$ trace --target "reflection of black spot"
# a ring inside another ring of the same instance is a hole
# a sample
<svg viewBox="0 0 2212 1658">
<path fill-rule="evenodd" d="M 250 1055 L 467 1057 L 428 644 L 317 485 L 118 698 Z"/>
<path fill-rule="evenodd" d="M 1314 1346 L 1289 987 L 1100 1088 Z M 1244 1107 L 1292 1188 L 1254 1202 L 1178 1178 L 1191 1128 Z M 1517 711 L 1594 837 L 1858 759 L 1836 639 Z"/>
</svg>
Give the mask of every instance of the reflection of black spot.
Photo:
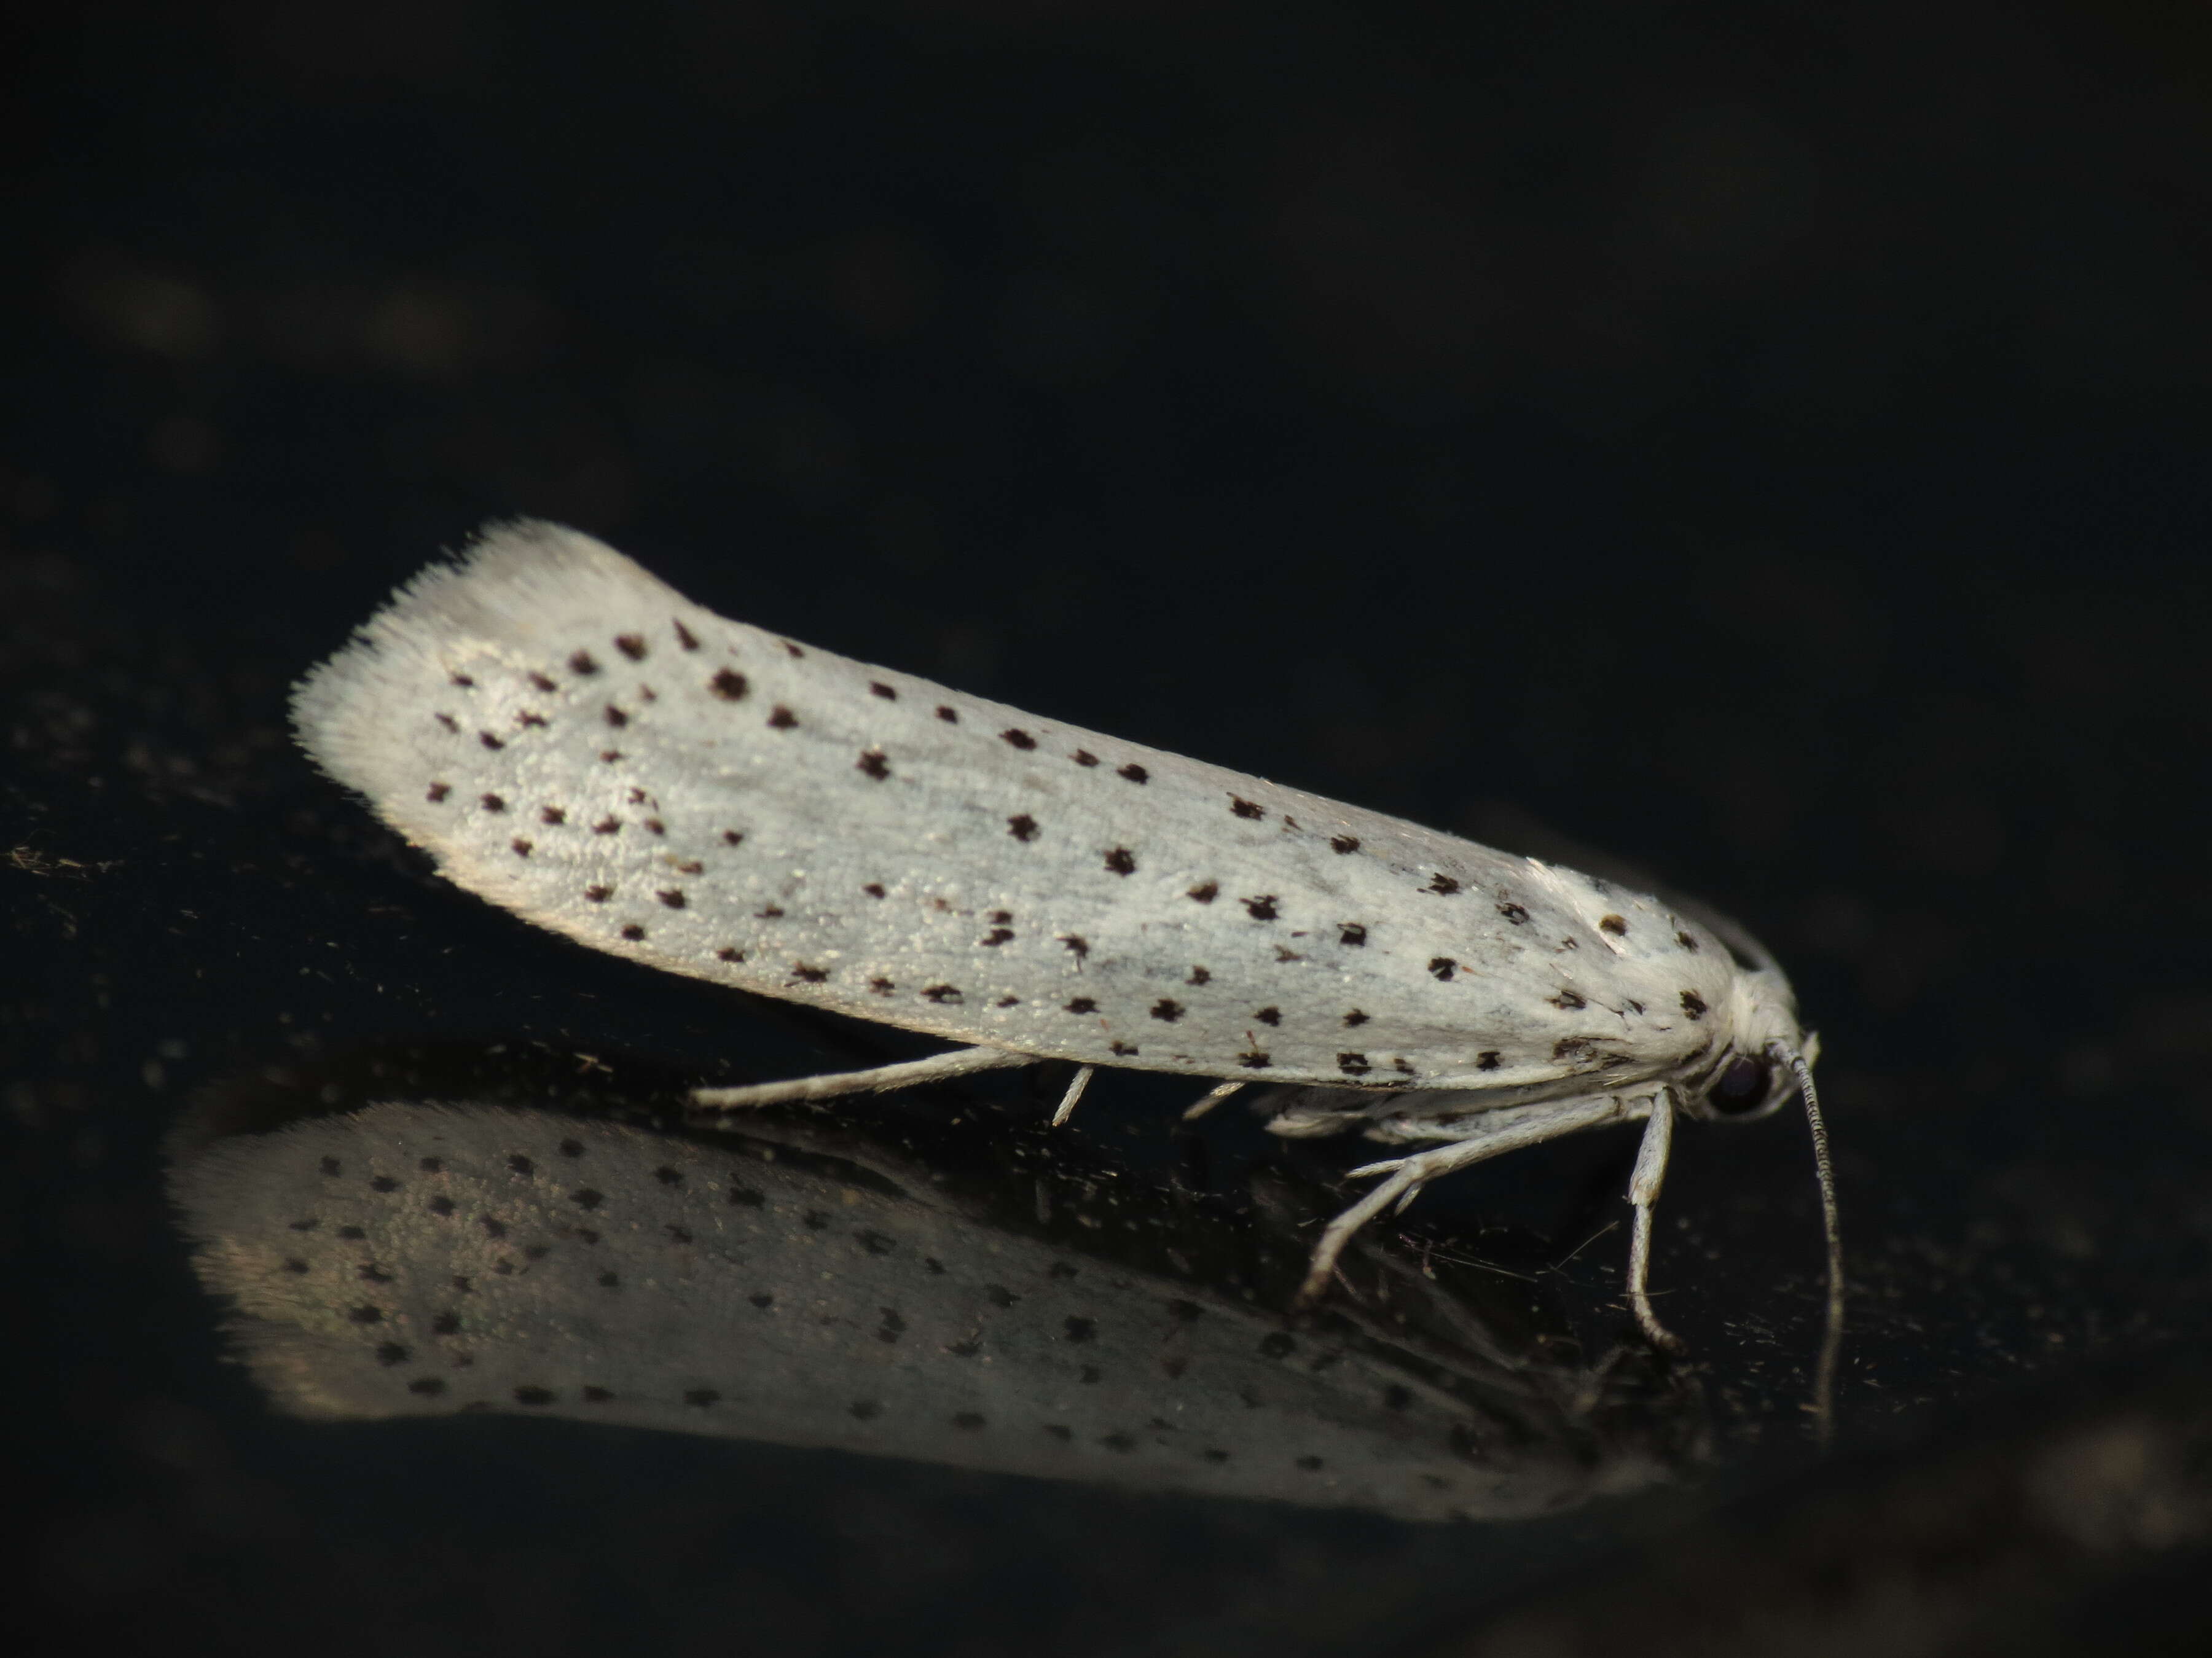
<svg viewBox="0 0 2212 1658">
<path fill-rule="evenodd" d="M 1393 1384 L 1385 1388 L 1382 1398 L 1386 1408 L 1394 1411 L 1403 1411 L 1412 1404 L 1413 1396 L 1408 1389 L 1401 1386 Z"/>
<path fill-rule="evenodd" d="M 872 1419 L 880 1414 L 882 1406 L 877 1400 L 860 1400 L 849 1405 L 849 1413 L 857 1419 L 865 1421 Z"/>
<path fill-rule="evenodd" d="M 525 1385 L 514 1389 L 513 1396 L 517 1402 L 525 1406 L 536 1407 L 548 1406 L 555 1402 L 556 1396 L 553 1391 L 542 1387 Z"/>
<path fill-rule="evenodd" d="M 308 1263 L 302 1258 L 286 1258 L 283 1263 L 283 1270 L 293 1274 L 306 1274 L 309 1270 Z"/>
<path fill-rule="evenodd" d="M 661 1166 L 653 1170 L 654 1178 L 662 1185 L 671 1187 L 683 1184 L 684 1177 L 680 1171 L 667 1166 Z"/>
<path fill-rule="evenodd" d="M 858 1240 L 869 1254 L 878 1256 L 889 1254 L 893 1248 L 892 1239 L 879 1232 L 870 1230 L 856 1234 Z"/>
<path fill-rule="evenodd" d="M 319 1172 L 325 1177 L 338 1177 L 342 1172 L 342 1165 L 339 1159 L 333 1157 L 323 1157 L 319 1162 Z"/>
<path fill-rule="evenodd" d="M 1072 1343 L 1085 1343 L 1094 1339 L 1096 1332 L 1096 1321 L 1090 1318 L 1070 1316 L 1064 1320 L 1066 1339 Z"/>
<path fill-rule="evenodd" d="M 1103 1436 L 1098 1442 L 1108 1448 L 1124 1454 L 1133 1451 L 1136 1447 L 1136 1441 L 1127 1433 L 1117 1431 Z"/>
<path fill-rule="evenodd" d="M 971 1412 L 962 1412 L 955 1414 L 951 1419 L 953 1425 L 965 1430 L 981 1430 L 986 1424 L 986 1419 L 981 1413 Z"/>
<path fill-rule="evenodd" d="M 375 1357 L 379 1364 L 388 1368 L 409 1362 L 411 1357 L 410 1350 L 403 1344 L 389 1342 L 379 1345 L 375 1351 Z"/>
<path fill-rule="evenodd" d="M 1103 1373 L 1098 1367 L 1086 1364 L 1081 1367 L 1078 1376 L 1081 1382 L 1087 1385 L 1096 1385 L 1102 1380 Z"/>
<path fill-rule="evenodd" d="M 1278 1359 L 1286 1357 L 1296 1349 L 1295 1339 L 1286 1333 L 1276 1332 L 1264 1337 L 1260 1344 L 1260 1351 L 1267 1357 Z"/>
<path fill-rule="evenodd" d="M 693 1407 L 704 1408 L 711 1406 L 718 1402 L 722 1397 L 717 1390 L 705 1388 L 687 1389 L 683 1395 L 684 1403 Z"/>
<path fill-rule="evenodd" d="M 1323 1466 L 1323 1461 L 1320 1456 L 1309 1455 L 1296 1459 L 1296 1466 L 1304 1470 L 1312 1472 L 1320 1470 Z"/>
<path fill-rule="evenodd" d="M 1218 1464 L 1225 1462 L 1231 1459 L 1231 1455 L 1228 1451 L 1216 1448 L 1209 1448 L 1203 1450 L 1201 1454 L 1203 1459 L 1210 1463 Z"/>
<path fill-rule="evenodd" d="M 381 1309 L 373 1305 L 362 1304 L 350 1309 L 348 1315 L 350 1321 L 365 1325 L 382 1322 L 384 1315 Z"/>
<path fill-rule="evenodd" d="M 598 1386 L 586 1385 L 580 1390 L 580 1397 L 584 1402 L 598 1403 L 610 1401 L 614 1396 L 611 1390 Z"/>
<path fill-rule="evenodd" d="M 400 1183 L 396 1178 L 387 1175 L 379 1175 L 373 1178 L 369 1183 L 371 1189 L 380 1193 L 388 1193 L 398 1189 Z"/>
<path fill-rule="evenodd" d="M 775 1297 L 772 1292 L 757 1292 L 748 1297 L 750 1302 L 757 1309 L 766 1310 L 773 1307 Z"/>
<path fill-rule="evenodd" d="M 760 1207 L 764 1206 L 764 1195 L 757 1190 L 733 1181 L 728 1188 L 727 1201 L 733 1206 Z"/>
<path fill-rule="evenodd" d="M 991 1284 L 985 1286 L 986 1297 L 995 1306 L 1003 1309 L 1012 1307 L 1020 1298 L 1003 1284 Z"/>
<path fill-rule="evenodd" d="M 1042 1424 L 1043 1431 L 1064 1443 L 1073 1440 L 1073 1430 L 1064 1424 Z"/>
<path fill-rule="evenodd" d="M 410 1382 L 407 1388 L 410 1393 L 423 1396 L 434 1396 L 441 1394 L 446 1391 L 447 1383 L 441 1379 L 434 1377 L 420 1377 Z"/>
<path fill-rule="evenodd" d="M 884 1307 L 879 1309 L 883 1321 L 876 1333 L 878 1339 L 888 1344 L 898 1342 L 907 1327 L 903 1320 L 894 1308 Z"/>
<path fill-rule="evenodd" d="M 570 1194 L 572 1200 L 586 1211 L 596 1210 L 604 1202 L 604 1193 L 595 1189 L 588 1188 L 580 1188 Z"/>
</svg>

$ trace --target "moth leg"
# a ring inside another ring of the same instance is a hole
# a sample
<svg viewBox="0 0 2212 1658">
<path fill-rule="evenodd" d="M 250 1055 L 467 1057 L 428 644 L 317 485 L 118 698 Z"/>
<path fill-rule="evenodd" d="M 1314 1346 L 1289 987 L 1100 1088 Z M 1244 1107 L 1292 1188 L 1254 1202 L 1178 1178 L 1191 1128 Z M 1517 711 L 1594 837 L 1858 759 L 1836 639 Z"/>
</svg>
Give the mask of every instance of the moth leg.
<svg viewBox="0 0 2212 1658">
<path fill-rule="evenodd" d="M 1201 1118 L 1230 1096 L 1248 1085 L 1244 1081 L 1227 1081 L 1218 1084 L 1183 1112 L 1182 1121 L 1188 1122 Z"/>
<path fill-rule="evenodd" d="M 829 1073 L 782 1082 L 736 1087 L 694 1089 L 690 1096 L 693 1105 L 708 1109 L 735 1109 L 783 1102 L 820 1099 L 855 1092 L 887 1090 L 997 1068 L 1021 1066 L 1038 1062 L 1035 1056 L 993 1047 L 972 1046 L 921 1059 L 852 1072 Z"/>
<path fill-rule="evenodd" d="M 1668 1159 L 1674 1112 L 1671 1095 L 1663 1090 L 1654 1098 L 1632 1177 L 1629 1196 L 1633 1210 L 1628 1295 L 1638 1328 L 1654 1345 L 1672 1353 L 1683 1351 L 1684 1344 L 1658 1321 L 1649 1302 L 1648 1280 L 1653 1220 Z"/>
<path fill-rule="evenodd" d="M 1309 1272 L 1296 1297 L 1297 1304 L 1309 1304 L 1324 1291 L 1342 1252 L 1358 1230 L 1395 1202 L 1407 1201 L 1431 1180 L 1503 1153 L 1605 1123 L 1632 1119 L 1646 1103 L 1604 1096 L 1499 1108 L 1463 1139 L 1412 1156 L 1376 1163 L 1350 1171 L 1351 1178 L 1382 1174 L 1389 1177 L 1327 1224 L 1315 1247 Z"/>
<path fill-rule="evenodd" d="M 1076 1071 L 1052 1119 L 1052 1127 L 1061 1127 L 1068 1121 L 1088 1086 L 1097 1067 L 1090 1065 L 1082 1065 Z"/>
</svg>

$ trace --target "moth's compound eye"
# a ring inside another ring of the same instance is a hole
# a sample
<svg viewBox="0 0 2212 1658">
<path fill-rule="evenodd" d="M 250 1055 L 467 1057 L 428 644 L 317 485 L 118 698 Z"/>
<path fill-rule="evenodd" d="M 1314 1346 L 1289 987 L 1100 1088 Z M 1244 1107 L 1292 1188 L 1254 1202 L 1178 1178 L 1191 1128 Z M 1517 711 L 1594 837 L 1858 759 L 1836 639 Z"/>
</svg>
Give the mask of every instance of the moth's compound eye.
<svg viewBox="0 0 2212 1658">
<path fill-rule="evenodd" d="M 1711 1107 L 1726 1115 L 1753 1110 L 1765 1102 L 1771 1083 L 1771 1070 L 1765 1060 L 1741 1055 L 1731 1061 L 1713 1083 L 1706 1096 Z"/>
</svg>

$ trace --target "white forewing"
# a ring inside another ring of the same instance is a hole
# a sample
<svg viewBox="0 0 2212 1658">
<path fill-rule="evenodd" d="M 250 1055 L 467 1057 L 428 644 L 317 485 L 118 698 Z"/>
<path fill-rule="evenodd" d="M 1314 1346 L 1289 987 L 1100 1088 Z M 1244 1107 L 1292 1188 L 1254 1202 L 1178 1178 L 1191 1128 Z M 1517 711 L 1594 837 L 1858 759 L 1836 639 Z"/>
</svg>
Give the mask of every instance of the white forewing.
<svg viewBox="0 0 2212 1658">
<path fill-rule="evenodd" d="M 1045 720 L 720 618 L 587 536 L 526 522 L 494 530 L 456 566 L 425 571 L 299 689 L 295 713 L 305 745 L 459 884 L 540 925 L 647 964 L 969 1042 L 1091 1063 L 1283 1083 L 1570 1090 L 1666 1077 L 1704 1051 L 1734 976 L 1721 941 L 1650 897 L 1262 780 Z"/>
</svg>

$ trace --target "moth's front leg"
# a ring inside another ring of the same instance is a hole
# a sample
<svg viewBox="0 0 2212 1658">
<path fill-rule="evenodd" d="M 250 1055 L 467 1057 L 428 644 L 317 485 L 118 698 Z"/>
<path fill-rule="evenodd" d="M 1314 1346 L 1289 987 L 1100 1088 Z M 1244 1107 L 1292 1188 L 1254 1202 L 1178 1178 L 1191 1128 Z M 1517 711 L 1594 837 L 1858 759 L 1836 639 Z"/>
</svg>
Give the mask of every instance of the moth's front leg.
<svg viewBox="0 0 2212 1658">
<path fill-rule="evenodd" d="M 1626 1099 L 1609 1095 L 1500 1108 L 1478 1114 L 1444 1130 L 1460 1136 L 1455 1142 L 1406 1157 L 1383 1161 L 1350 1171 L 1352 1177 L 1379 1175 L 1388 1177 L 1327 1225 L 1316 1244 L 1308 1274 L 1298 1293 L 1299 1301 L 1309 1303 L 1323 1291 L 1344 1248 L 1360 1227 L 1394 1204 L 1402 1209 L 1432 1179 L 1503 1153 L 1611 1122 L 1632 1121 L 1651 1111 L 1650 1097 Z"/>
</svg>

